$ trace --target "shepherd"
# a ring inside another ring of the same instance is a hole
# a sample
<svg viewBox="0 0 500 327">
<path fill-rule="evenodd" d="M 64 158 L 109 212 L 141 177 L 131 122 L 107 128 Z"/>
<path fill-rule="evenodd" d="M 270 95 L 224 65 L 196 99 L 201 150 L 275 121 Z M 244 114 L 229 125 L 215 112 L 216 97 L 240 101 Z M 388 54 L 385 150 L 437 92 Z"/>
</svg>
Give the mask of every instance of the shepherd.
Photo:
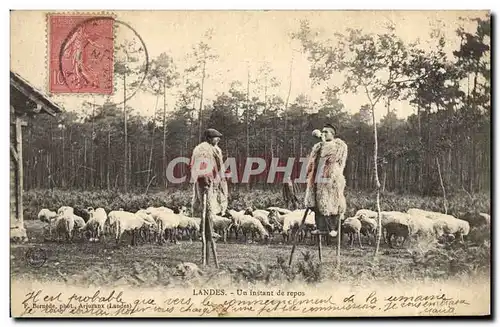
<svg viewBox="0 0 500 327">
<path fill-rule="evenodd" d="M 307 186 L 305 196 L 305 207 L 315 212 L 315 221 L 317 229 L 311 234 L 328 234 L 333 237 L 337 236 L 342 219 L 343 221 L 346 208 L 346 200 L 344 194 L 346 181 L 343 173 L 346 163 L 348 148 L 345 142 L 339 138 L 335 138 L 336 132 L 336 128 L 331 124 L 325 124 L 321 133 L 321 141 L 314 145 L 310 154 L 307 169 Z"/>
<path fill-rule="evenodd" d="M 192 202 L 193 216 L 201 216 L 201 223 L 200 230 L 202 241 L 202 261 L 204 266 L 208 263 L 209 257 L 209 252 L 207 249 L 207 241 L 211 244 L 215 265 L 218 269 L 218 262 L 215 241 L 212 237 L 213 233 L 213 217 L 216 215 L 224 215 L 227 209 L 228 199 L 228 193 L 227 182 L 224 176 L 225 172 L 222 152 L 218 144 L 222 135 L 220 132 L 215 129 L 210 128 L 205 131 L 205 141 L 197 145 L 193 150 L 191 161 L 191 175 L 193 183 L 193 195 Z"/>
</svg>

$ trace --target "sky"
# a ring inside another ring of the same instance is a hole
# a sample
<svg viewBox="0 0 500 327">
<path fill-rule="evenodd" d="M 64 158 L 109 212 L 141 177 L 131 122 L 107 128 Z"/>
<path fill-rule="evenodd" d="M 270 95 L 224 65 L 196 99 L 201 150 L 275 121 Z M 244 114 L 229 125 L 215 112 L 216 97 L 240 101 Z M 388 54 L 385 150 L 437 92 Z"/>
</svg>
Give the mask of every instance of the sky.
<svg viewBox="0 0 500 327">
<path fill-rule="evenodd" d="M 291 103 L 300 94 L 306 95 L 313 101 L 320 101 L 325 85 L 313 87 L 309 75 L 310 66 L 306 54 L 301 54 L 299 41 L 291 41 L 289 34 L 299 29 L 301 19 L 309 20 L 312 28 L 320 30 L 326 36 L 337 32 L 344 33 L 346 28 L 358 28 L 371 33 L 382 32 L 387 23 L 395 24 L 397 34 L 406 42 L 412 42 L 419 38 L 424 47 L 431 49 L 431 45 L 426 45 L 432 28 L 439 27 L 448 39 L 446 50 L 449 54 L 459 46 L 459 38 L 454 34 L 460 23 L 459 17 L 483 17 L 488 12 L 482 11 L 188 11 L 115 11 L 115 17 L 131 26 L 143 40 L 152 59 L 164 51 L 171 56 L 181 72 L 187 65 L 185 57 L 192 47 L 201 40 L 208 29 L 214 30 L 210 45 L 219 57 L 217 61 L 208 65 L 207 69 L 209 76 L 206 80 L 204 102 L 212 101 L 218 93 L 227 92 L 232 81 L 237 80 L 246 86 L 248 70 L 251 80 L 255 78 L 259 67 L 267 61 L 280 85 L 274 92 L 285 100 L 291 77 L 292 83 L 290 97 Z M 47 93 L 47 31 L 44 13 L 39 11 L 13 11 L 11 15 L 11 68 L 38 88 Z M 80 109 L 84 101 L 104 102 L 104 96 L 55 95 L 51 98 L 68 110 Z M 139 92 L 128 103 L 141 114 L 151 116 L 155 109 L 156 96 Z M 341 98 L 348 112 L 353 113 L 368 101 L 363 94 L 341 94 Z M 392 102 L 397 114 L 401 119 L 415 112 L 407 102 Z M 134 33 L 123 25 L 118 25 L 115 35 L 117 41 L 136 37 Z M 176 99 L 175 90 L 171 90 L 167 99 L 167 108 L 173 109 Z M 381 106 L 376 112 L 377 119 L 381 118 L 387 111 Z M 342 80 L 331 80 L 330 85 L 340 85 Z M 466 30 L 472 30 L 474 24 L 465 24 Z M 289 68 L 293 57 L 292 75 Z M 256 91 L 251 88 L 250 92 L 254 95 Z M 164 99 L 159 99 L 160 106 Z"/>
</svg>

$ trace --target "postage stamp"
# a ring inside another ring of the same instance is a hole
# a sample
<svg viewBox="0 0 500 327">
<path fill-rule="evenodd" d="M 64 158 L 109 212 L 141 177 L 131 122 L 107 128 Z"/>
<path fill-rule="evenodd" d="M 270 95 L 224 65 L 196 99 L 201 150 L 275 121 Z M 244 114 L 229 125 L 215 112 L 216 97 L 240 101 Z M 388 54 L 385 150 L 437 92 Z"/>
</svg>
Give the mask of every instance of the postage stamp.
<svg viewBox="0 0 500 327">
<path fill-rule="evenodd" d="M 80 93 L 113 94 L 113 62 L 114 52 L 113 31 L 114 19 L 110 16 L 75 15 L 61 14 L 48 14 L 49 88 L 50 93 Z"/>
</svg>

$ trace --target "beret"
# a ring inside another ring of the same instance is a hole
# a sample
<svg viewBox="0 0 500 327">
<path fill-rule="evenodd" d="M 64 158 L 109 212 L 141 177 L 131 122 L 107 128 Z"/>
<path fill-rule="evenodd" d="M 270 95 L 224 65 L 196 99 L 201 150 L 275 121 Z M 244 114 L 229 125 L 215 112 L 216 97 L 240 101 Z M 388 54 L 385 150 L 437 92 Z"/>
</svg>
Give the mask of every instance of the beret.
<svg viewBox="0 0 500 327">
<path fill-rule="evenodd" d="M 333 124 L 327 123 L 324 125 L 324 127 L 331 128 L 336 132 L 334 133 L 337 133 L 337 129 Z"/>
<path fill-rule="evenodd" d="M 210 128 L 205 131 L 205 137 L 207 138 L 218 137 L 222 137 L 222 134 L 218 131 L 216 129 Z"/>
</svg>

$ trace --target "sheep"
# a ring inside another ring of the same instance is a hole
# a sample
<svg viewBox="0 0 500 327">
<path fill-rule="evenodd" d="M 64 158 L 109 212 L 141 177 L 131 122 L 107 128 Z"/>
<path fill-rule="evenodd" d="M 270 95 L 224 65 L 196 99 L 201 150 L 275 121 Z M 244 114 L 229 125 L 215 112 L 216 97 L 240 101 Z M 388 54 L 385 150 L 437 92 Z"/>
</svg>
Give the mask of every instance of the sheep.
<svg viewBox="0 0 500 327">
<path fill-rule="evenodd" d="M 74 224 L 73 232 L 73 236 L 76 236 L 77 233 L 81 233 L 85 231 L 87 229 L 85 228 L 86 224 L 83 218 L 75 214 L 73 214 Z"/>
<path fill-rule="evenodd" d="M 66 212 L 72 214 L 74 214 L 74 210 L 73 207 L 67 206 L 62 206 L 58 209 L 57 214 L 60 215 L 61 215 L 65 213 Z"/>
<path fill-rule="evenodd" d="M 178 229 L 182 232 L 180 233 L 185 232 L 188 236 L 190 241 L 192 241 L 196 236 L 196 235 L 200 230 L 200 226 L 198 222 L 195 218 L 189 217 L 185 215 L 184 215 L 181 210 L 179 216 L 180 219 Z"/>
<path fill-rule="evenodd" d="M 270 235 L 271 234 L 272 234 L 274 230 L 274 227 L 270 222 L 268 218 L 269 214 L 269 212 L 265 210 L 253 210 L 250 215 L 259 220 L 266 229 Z"/>
<path fill-rule="evenodd" d="M 139 231 L 139 233 L 144 241 L 148 241 L 150 242 L 151 240 L 156 238 L 157 226 L 156 220 L 144 209 L 140 209 L 134 213 L 143 219 L 147 222 Z"/>
<path fill-rule="evenodd" d="M 280 215 L 285 215 L 291 213 L 292 211 L 290 210 L 277 207 L 269 207 L 265 210 L 269 211 L 273 210 L 277 211 Z"/>
<path fill-rule="evenodd" d="M 412 236 L 415 236 L 418 240 L 418 238 L 422 238 L 430 240 L 436 236 L 435 222 L 425 216 L 421 215 L 414 214 L 410 215 L 409 224 L 410 231 Z"/>
<path fill-rule="evenodd" d="M 383 226 L 386 230 L 387 234 L 386 238 L 391 248 L 393 247 L 392 240 L 392 236 L 401 237 L 403 237 L 403 241 L 401 245 L 402 246 L 404 245 L 405 241 L 409 238 L 410 234 L 410 228 L 407 224 L 403 224 L 395 221 L 390 221 Z"/>
<path fill-rule="evenodd" d="M 409 215 L 424 216 L 434 221 L 434 230 L 438 238 L 444 234 L 453 234 L 460 239 L 461 243 L 464 241 L 463 237 L 468 235 L 470 230 L 470 226 L 468 222 L 464 220 L 453 217 L 455 216 L 420 209 L 412 208 L 407 211 Z"/>
<path fill-rule="evenodd" d="M 267 231 L 259 220 L 253 217 L 248 215 L 243 215 L 244 211 L 238 212 L 232 209 L 227 211 L 231 215 L 233 224 L 237 229 L 241 230 L 245 238 L 245 243 L 247 240 L 247 233 L 250 232 L 252 233 L 252 239 L 256 232 L 260 235 L 261 239 L 266 240 L 270 237 Z"/>
<path fill-rule="evenodd" d="M 376 234 L 378 224 L 376 220 L 373 218 L 368 217 L 364 215 L 359 216 L 361 217 L 356 217 L 360 220 L 361 224 L 361 228 L 360 233 L 368 237 L 369 245 L 371 245 L 371 237 L 373 236 L 374 240 L 375 238 L 375 232 Z"/>
<path fill-rule="evenodd" d="M 304 214 L 305 210 L 301 209 L 300 210 L 296 210 L 288 214 L 284 215 L 283 220 L 283 225 L 282 234 L 284 238 L 284 242 L 288 242 L 291 233 L 297 237 L 297 233 L 299 230 Z M 315 215 L 314 211 L 308 212 L 305 222 L 305 226 L 315 226 Z"/>
<path fill-rule="evenodd" d="M 44 227 L 47 228 L 48 226 L 49 233 L 49 237 L 52 237 L 52 225 L 53 221 L 57 218 L 57 213 L 48 209 L 44 208 L 43 207 L 38 214 L 38 219 L 42 222 L 43 222 L 48 224 Z"/>
<path fill-rule="evenodd" d="M 479 216 L 483 218 L 485 224 L 486 224 L 490 225 L 491 223 L 491 218 L 489 214 L 485 213 L 479 213 Z"/>
<path fill-rule="evenodd" d="M 378 213 L 375 211 L 367 209 L 360 209 L 355 213 L 354 217 L 360 218 L 363 217 L 375 219 L 378 217 Z"/>
<path fill-rule="evenodd" d="M 71 241 L 73 236 L 73 232 L 75 225 L 74 215 L 68 212 L 73 212 L 71 210 L 63 210 L 61 214 L 60 213 L 53 223 L 55 223 L 56 233 L 58 241 L 65 237 L 67 242 Z"/>
<path fill-rule="evenodd" d="M 350 241 L 350 245 L 352 248 L 354 241 L 354 235 L 357 235 L 360 247 L 360 248 L 364 248 L 363 247 L 361 243 L 361 232 L 362 224 L 360 220 L 358 218 L 354 217 L 347 217 L 342 224 L 342 233 L 348 234 Z"/>
<path fill-rule="evenodd" d="M 106 212 L 103 208 L 99 208 L 95 209 L 92 206 L 86 209 L 90 213 L 90 217 L 87 223 L 86 227 L 90 234 L 90 241 L 96 241 L 104 234 L 104 230 L 106 219 L 107 221 L 107 216 Z"/>
<path fill-rule="evenodd" d="M 147 208 L 146 211 L 151 214 L 156 211 L 160 211 L 169 213 L 173 213 L 175 212 L 171 209 L 163 206 L 159 207 L 153 207 L 151 206 Z"/>
<path fill-rule="evenodd" d="M 176 232 L 181 220 L 179 215 L 172 212 L 168 212 L 167 210 L 152 210 L 151 213 L 156 222 L 158 230 L 158 242 L 161 243 L 166 239 L 165 237 L 168 230 L 171 243 L 177 243 L 176 236 Z"/>
<path fill-rule="evenodd" d="M 380 215 L 382 234 L 384 238 L 384 242 L 390 245 L 389 234 L 386 225 L 393 223 L 396 225 L 391 225 L 392 227 L 402 225 L 409 226 L 410 222 L 410 215 L 406 213 L 397 211 L 381 211 Z M 393 233 L 397 236 L 405 233 Z M 402 243 L 406 242 L 405 238 Z M 410 234 L 408 231 L 408 238 Z"/>
<path fill-rule="evenodd" d="M 232 220 L 228 218 L 216 215 L 213 218 L 213 227 L 214 231 L 221 235 L 224 243 L 227 243 L 227 235 L 232 225 Z"/>
<path fill-rule="evenodd" d="M 136 245 L 136 233 L 144 226 L 151 226 L 152 222 L 145 220 L 143 215 L 129 212 L 125 211 L 111 211 L 108 215 L 108 220 L 111 228 L 114 228 L 116 244 L 119 244 L 119 241 L 124 232 L 128 231 L 132 234 L 132 238 L 131 245 Z"/>
</svg>

